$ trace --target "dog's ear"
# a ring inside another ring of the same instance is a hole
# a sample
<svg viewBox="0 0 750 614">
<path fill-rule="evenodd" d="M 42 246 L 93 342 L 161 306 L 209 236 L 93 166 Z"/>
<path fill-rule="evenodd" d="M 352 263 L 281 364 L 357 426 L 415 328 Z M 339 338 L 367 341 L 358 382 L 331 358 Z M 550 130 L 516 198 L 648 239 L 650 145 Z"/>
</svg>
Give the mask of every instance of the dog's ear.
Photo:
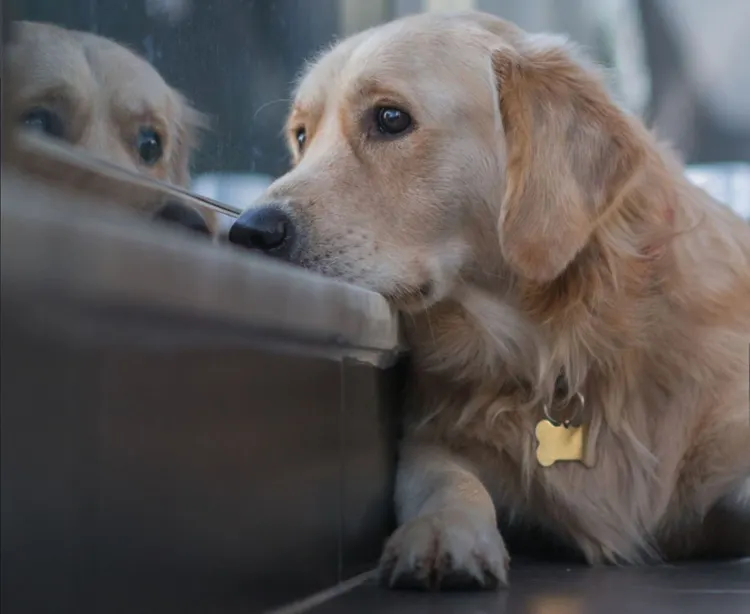
<svg viewBox="0 0 750 614">
<path fill-rule="evenodd" d="M 169 182 L 182 187 L 189 187 L 190 181 L 190 166 L 193 153 L 197 146 L 200 131 L 206 128 L 207 124 L 205 116 L 193 108 L 180 93 L 173 91 L 172 100 L 172 119 L 171 134 L 174 141 L 171 151 L 168 166 Z"/>
<path fill-rule="evenodd" d="M 600 216 L 623 196 L 643 161 L 644 150 L 625 116 L 611 101 L 594 74 L 574 60 L 565 47 L 556 45 L 530 46 L 519 51 L 504 49 L 493 52 L 492 61 L 507 149 L 506 187 L 498 223 L 499 238 L 504 256 L 513 269 L 525 278 L 539 282 L 548 282 L 559 276 L 586 245 Z"/>
</svg>

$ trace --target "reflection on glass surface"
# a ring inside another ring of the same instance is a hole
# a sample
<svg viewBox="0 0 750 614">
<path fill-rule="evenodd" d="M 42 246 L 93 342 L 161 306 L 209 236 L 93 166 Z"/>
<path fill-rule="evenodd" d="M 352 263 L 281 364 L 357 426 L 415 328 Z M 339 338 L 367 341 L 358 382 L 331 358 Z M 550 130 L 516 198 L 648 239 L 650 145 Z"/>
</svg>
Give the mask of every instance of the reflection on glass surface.
<svg viewBox="0 0 750 614">
<path fill-rule="evenodd" d="M 16 18 L 50 22 L 70 28 L 89 31 L 108 37 L 132 49 L 149 61 L 171 86 L 184 93 L 196 108 L 207 115 L 210 127 L 203 136 L 193 166 L 194 176 L 204 173 L 256 173 L 277 175 L 287 167 L 288 159 L 280 132 L 288 106 L 290 86 L 306 58 L 331 39 L 337 32 L 338 3 L 331 0 L 311 2 L 288 0 L 259 1 L 225 0 L 190 2 L 171 0 L 134 0 L 118 3 L 101 0 L 27 0 L 16 5 Z"/>
<path fill-rule="evenodd" d="M 11 41 L 5 54 L 11 87 L 5 111 L 22 130 L 43 135 L 71 144 L 104 160 L 179 186 L 188 187 L 190 158 L 201 118 L 180 93 L 168 85 L 150 64 L 116 42 L 90 33 L 72 30 L 46 23 L 21 21 L 14 24 Z"/>
<path fill-rule="evenodd" d="M 140 54 L 168 84 L 208 118 L 208 128 L 202 135 L 192 163 L 192 189 L 241 209 L 249 204 L 263 184 L 288 169 L 289 159 L 281 133 L 294 83 L 308 60 L 333 40 L 390 19 L 414 12 L 480 9 L 500 15 L 531 31 L 562 32 L 581 44 L 607 68 L 609 84 L 621 103 L 633 113 L 641 114 L 681 150 L 688 163 L 735 162 L 750 159 L 750 120 L 745 112 L 724 113 L 719 122 L 704 84 L 705 62 L 728 66 L 738 64 L 730 59 L 750 54 L 748 39 L 739 35 L 737 27 L 723 29 L 715 24 L 733 22 L 733 13 L 749 10 L 743 0 L 722 0 L 709 6 L 692 1 L 678 24 L 666 1 L 628 0 L 469 0 L 133 0 L 117 3 L 101 0 L 25 0 L 14 4 L 14 18 L 45 22 L 105 36 Z M 161 140 L 176 142 L 157 130 L 141 134 L 128 127 L 124 135 L 130 149 L 128 158 L 118 148 L 117 159 L 132 163 L 134 150 L 141 158 L 138 167 L 148 170 L 147 158 L 160 156 Z M 743 109 L 750 94 L 750 86 L 728 68 L 719 75 L 712 71 L 711 92 L 727 92 L 722 108 Z M 27 122 L 50 133 L 61 130 L 59 109 L 34 109 Z M 149 96 L 159 96 L 156 76 L 141 85 Z M 132 79 L 124 88 L 132 94 L 137 87 Z M 712 27 L 707 29 L 700 24 L 710 15 Z M 699 50 L 704 47 L 712 50 L 707 60 Z M 153 122 L 143 122 L 143 130 L 154 129 Z M 173 181 L 170 174 L 162 171 L 160 176 Z M 108 79 L 116 79 L 115 72 L 107 71 Z M 723 74 L 727 84 L 716 82 Z M 50 34 L 45 45 L 53 45 Z"/>
</svg>

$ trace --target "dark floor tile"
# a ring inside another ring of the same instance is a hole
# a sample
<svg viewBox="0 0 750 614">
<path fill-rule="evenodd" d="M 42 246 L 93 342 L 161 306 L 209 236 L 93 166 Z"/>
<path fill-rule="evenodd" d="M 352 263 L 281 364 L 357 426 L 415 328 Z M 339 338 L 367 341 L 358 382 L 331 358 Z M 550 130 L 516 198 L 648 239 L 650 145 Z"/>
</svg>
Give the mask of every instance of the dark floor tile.
<svg viewBox="0 0 750 614">
<path fill-rule="evenodd" d="M 542 566 L 520 567 L 511 572 L 511 588 L 495 593 L 421 593 L 388 591 L 370 583 L 310 610 L 310 614 L 594 614 L 745 614 L 750 611 L 750 561 L 743 563 L 716 563 L 633 569 L 591 569 L 586 567 Z"/>
</svg>

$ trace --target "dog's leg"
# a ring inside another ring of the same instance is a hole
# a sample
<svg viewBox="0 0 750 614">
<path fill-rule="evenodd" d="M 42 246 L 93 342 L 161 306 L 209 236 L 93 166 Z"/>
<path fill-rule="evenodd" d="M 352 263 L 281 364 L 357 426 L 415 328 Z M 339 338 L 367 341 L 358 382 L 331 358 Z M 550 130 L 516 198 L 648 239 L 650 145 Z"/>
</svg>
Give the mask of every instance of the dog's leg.
<svg viewBox="0 0 750 614">
<path fill-rule="evenodd" d="M 750 520 L 750 476 L 744 480 L 733 494 L 729 497 L 729 504 L 739 511 L 743 512 Z"/>
<path fill-rule="evenodd" d="M 750 557 L 750 476 L 741 483 L 737 489 L 722 502 L 722 506 L 733 516 L 734 522 L 732 541 L 734 546 L 734 550 L 737 556 L 746 557 Z"/>
<path fill-rule="evenodd" d="M 703 542 L 700 549 L 700 553 L 713 557 L 750 557 L 750 478 L 747 478 L 732 492 L 721 500 L 709 513 L 705 520 L 703 528 Z"/>
<path fill-rule="evenodd" d="M 396 485 L 396 507 L 400 526 L 386 544 L 380 567 L 382 581 L 392 587 L 425 589 L 430 588 L 495 588 L 507 584 L 508 554 L 497 526 L 495 509 L 490 495 L 468 463 L 446 450 L 431 446 L 409 445 L 402 450 Z"/>
</svg>

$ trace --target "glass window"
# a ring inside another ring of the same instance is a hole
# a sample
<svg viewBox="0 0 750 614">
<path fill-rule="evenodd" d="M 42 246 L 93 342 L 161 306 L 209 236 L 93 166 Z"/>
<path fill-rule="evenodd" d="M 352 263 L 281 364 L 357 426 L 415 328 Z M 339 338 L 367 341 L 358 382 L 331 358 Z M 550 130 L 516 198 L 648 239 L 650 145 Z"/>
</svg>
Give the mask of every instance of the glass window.
<svg viewBox="0 0 750 614">
<path fill-rule="evenodd" d="M 46 23 L 111 39 L 141 57 L 206 120 L 191 160 L 188 186 L 195 192 L 242 210 L 290 163 L 281 133 L 293 84 L 306 62 L 333 40 L 402 15 L 422 11 L 484 10 L 508 18 L 529 31 L 564 32 L 608 68 L 609 85 L 624 107 L 644 117 L 680 149 L 688 162 L 701 163 L 701 173 L 706 173 L 706 164 L 735 163 L 730 171 L 720 167 L 719 172 L 748 172 L 741 163 L 750 159 L 750 84 L 736 57 L 750 57 L 749 40 L 736 24 L 748 22 L 736 13 L 748 11 L 748 2 L 729 0 L 709 4 L 699 0 L 687 0 L 678 20 L 668 0 L 461 0 L 131 0 L 116 2 L 103 0 L 17 0 L 9 6 L 13 19 Z M 172 182 L 186 179 L 178 168 L 168 172 L 159 166 L 163 138 L 157 127 L 145 122 L 139 130 L 118 127 L 130 157 L 118 149 L 113 135 L 79 142 L 102 156 L 110 153 L 114 162 L 135 162 L 135 168 Z M 22 58 L 22 74 L 28 88 L 39 74 L 32 63 L 41 61 L 63 81 L 74 74 L 68 48 L 47 30 L 27 31 L 26 37 L 39 37 L 43 48 Z M 142 95 L 158 96 L 156 80 L 136 79 L 124 84 L 123 73 L 105 68 L 106 81 L 97 85 L 100 97 L 117 79 L 135 101 L 140 88 L 151 89 Z M 24 121 L 52 133 L 66 129 L 59 120 L 37 107 Z M 63 135 L 74 141 L 83 129 L 76 124 Z M 198 115 L 180 121 L 197 123 Z M 55 109 L 57 116 L 70 111 Z"/>
</svg>

